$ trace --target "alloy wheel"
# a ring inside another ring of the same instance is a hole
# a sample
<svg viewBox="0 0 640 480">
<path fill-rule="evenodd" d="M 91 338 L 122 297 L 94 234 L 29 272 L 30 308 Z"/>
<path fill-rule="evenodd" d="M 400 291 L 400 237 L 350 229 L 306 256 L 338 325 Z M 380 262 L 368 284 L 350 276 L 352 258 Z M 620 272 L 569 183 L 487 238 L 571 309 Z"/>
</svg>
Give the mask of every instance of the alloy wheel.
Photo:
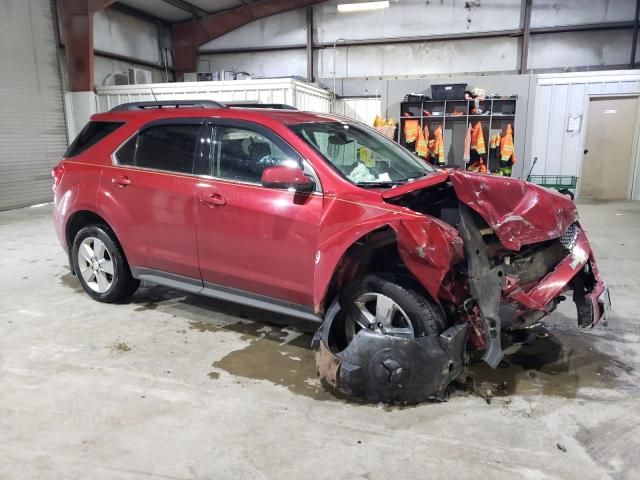
<svg viewBox="0 0 640 480">
<path fill-rule="evenodd" d="M 399 305 L 389 297 L 380 293 L 368 292 L 359 296 L 347 310 L 345 322 L 346 334 L 349 343 L 360 329 L 365 329 L 382 334 L 410 338 L 414 338 L 414 330 L 412 324 L 407 315 Z"/>
<path fill-rule="evenodd" d="M 113 258 L 103 241 L 95 237 L 86 237 L 79 246 L 77 257 L 80 274 L 88 287 L 95 292 L 102 294 L 108 291 L 112 286 L 114 279 L 114 267 Z"/>
</svg>

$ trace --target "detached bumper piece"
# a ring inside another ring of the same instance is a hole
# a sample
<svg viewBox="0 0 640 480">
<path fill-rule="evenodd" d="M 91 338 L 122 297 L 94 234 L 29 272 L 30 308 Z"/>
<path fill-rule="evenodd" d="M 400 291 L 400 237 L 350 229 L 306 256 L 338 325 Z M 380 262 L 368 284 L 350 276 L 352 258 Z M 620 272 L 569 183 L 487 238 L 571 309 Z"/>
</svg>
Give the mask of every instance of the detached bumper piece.
<svg viewBox="0 0 640 480">
<path fill-rule="evenodd" d="M 346 395 L 375 403 L 417 403 L 429 400 L 446 401 L 449 384 L 462 373 L 465 361 L 465 347 L 468 324 L 458 324 L 448 329 L 437 337 L 425 337 L 412 339 L 381 334 L 361 329 L 346 348 L 339 352 L 333 352 L 329 347 L 332 343 L 330 337 L 332 323 L 340 311 L 340 305 L 336 300 L 328 311 L 323 324 L 314 336 L 312 346 L 316 353 L 316 363 L 319 374 L 322 379 Z"/>
</svg>

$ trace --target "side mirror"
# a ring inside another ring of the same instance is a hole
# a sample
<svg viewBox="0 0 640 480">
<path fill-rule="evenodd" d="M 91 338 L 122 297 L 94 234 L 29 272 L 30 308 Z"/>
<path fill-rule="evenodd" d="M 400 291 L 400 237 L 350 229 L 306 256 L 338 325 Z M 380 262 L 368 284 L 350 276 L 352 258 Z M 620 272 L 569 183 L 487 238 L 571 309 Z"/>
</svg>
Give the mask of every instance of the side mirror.
<svg viewBox="0 0 640 480">
<path fill-rule="evenodd" d="M 261 182 L 264 187 L 286 189 L 292 188 L 301 192 L 309 192 L 313 191 L 315 185 L 313 179 L 308 176 L 298 167 L 291 167 L 281 165 L 266 168 L 262 173 Z"/>
</svg>

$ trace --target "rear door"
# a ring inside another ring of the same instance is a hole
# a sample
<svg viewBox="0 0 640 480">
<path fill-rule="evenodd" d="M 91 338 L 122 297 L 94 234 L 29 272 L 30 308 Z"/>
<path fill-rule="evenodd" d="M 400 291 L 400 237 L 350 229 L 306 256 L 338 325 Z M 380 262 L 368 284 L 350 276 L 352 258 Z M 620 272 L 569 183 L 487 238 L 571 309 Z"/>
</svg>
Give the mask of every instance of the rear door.
<svg viewBox="0 0 640 480">
<path fill-rule="evenodd" d="M 289 162 L 305 167 L 307 172 L 314 175 L 310 168 L 290 145 L 268 129 L 251 122 L 217 120 L 211 130 L 209 178 L 200 178 L 195 191 L 198 199 L 198 245 L 201 274 L 207 288 L 229 287 L 308 307 L 313 305 L 314 268 L 323 198 L 319 186 L 315 192 L 305 193 L 263 187 L 260 180 L 262 172 L 266 167 Z"/>
<path fill-rule="evenodd" d="M 113 202 L 112 208 L 118 209 L 118 234 L 132 267 L 150 269 L 191 278 L 200 279 L 197 256 L 195 220 L 196 216 L 194 162 L 196 154 L 200 149 L 202 131 L 204 123 L 202 119 L 172 119 L 153 122 L 146 125 L 115 151 L 113 167 L 104 170 L 101 179 L 101 185 L 108 193 L 104 196 Z"/>
</svg>

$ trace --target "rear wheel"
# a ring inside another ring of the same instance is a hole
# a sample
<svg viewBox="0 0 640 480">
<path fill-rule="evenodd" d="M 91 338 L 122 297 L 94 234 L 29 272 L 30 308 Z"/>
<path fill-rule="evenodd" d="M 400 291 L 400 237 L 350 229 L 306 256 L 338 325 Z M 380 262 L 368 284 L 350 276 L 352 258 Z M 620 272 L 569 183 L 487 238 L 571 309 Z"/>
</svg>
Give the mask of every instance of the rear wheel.
<svg viewBox="0 0 640 480">
<path fill-rule="evenodd" d="M 93 225 L 81 229 L 77 234 L 73 243 L 72 256 L 73 266 L 83 289 L 95 300 L 106 303 L 112 303 L 121 301 L 129 297 L 139 286 L 139 281 L 133 278 L 123 252 L 113 233 L 105 225 Z"/>
</svg>

